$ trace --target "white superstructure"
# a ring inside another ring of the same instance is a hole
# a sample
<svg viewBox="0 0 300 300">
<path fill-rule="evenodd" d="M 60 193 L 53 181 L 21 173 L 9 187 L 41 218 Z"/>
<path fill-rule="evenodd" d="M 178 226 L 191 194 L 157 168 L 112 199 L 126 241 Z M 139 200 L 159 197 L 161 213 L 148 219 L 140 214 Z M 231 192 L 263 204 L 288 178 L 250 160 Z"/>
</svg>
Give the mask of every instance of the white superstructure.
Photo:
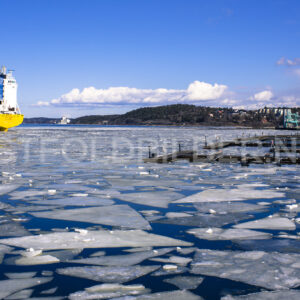
<svg viewBox="0 0 300 300">
<path fill-rule="evenodd" d="M 20 111 L 17 102 L 17 83 L 12 73 L 12 70 L 7 72 L 5 67 L 2 67 L 0 74 L 0 113 L 19 114 L 20 114 Z"/>
<path fill-rule="evenodd" d="M 63 116 L 62 119 L 61 119 L 59 124 L 64 125 L 69 124 L 70 123 L 70 119 L 66 118 L 68 117 Z"/>
</svg>

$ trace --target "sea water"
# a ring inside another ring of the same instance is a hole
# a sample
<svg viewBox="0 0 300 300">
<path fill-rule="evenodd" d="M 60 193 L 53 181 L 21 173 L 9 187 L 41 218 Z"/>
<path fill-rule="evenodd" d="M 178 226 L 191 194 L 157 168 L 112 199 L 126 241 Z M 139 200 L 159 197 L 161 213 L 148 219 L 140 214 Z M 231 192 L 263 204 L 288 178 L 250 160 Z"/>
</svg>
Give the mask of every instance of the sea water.
<svg viewBox="0 0 300 300">
<path fill-rule="evenodd" d="M 292 299 L 299 299 L 300 269 L 299 213 L 300 209 L 300 175 L 298 166 L 256 165 L 245 167 L 238 164 L 204 163 L 181 161 L 165 164 L 144 163 L 143 159 L 154 153 L 160 155 L 177 151 L 180 143 L 181 150 L 193 150 L 205 154 L 204 144 L 263 134 L 270 135 L 279 134 L 279 131 L 223 128 L 175 127 L 59 126 L 31 126 L 27 125 L 10 130 L 0 136 L 1 183 L 0 188 L 0 298 L 13 299 L 195 299 L 278 299 L 285 295 Z M 256 151 L 261 154 L 266 149 L 243 149 L 235 148 L 234 152 Z"/>
</svg>

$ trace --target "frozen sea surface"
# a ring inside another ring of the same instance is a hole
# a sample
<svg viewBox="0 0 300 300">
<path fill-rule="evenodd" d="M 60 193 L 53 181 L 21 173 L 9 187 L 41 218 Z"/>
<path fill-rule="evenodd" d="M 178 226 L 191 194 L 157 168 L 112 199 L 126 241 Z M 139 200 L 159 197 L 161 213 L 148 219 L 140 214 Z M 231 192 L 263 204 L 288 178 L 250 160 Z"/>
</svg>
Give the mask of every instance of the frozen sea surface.
<svg viewBox="0 0 300 300">
<path fill-rule="evenodd" d="M 281 134 L 281 131 L 204 128 L 88 126 L 20 126 L 0 135 L 0 298 L 15 299 L 202 299 L 210 300 L 228 299 L 299 299 L 300 273 L 300 207 L 300 170 L 299 166 L 251 165 L 245 168 L 239 164 L 197 163 L 181 161 L 171 164 L 144 164 L 142 159 L 148 157 L 150 151 L 157 154 L 170 153 L 177 150 L 179 142 L 182 149 L 203 152 L 205 137 L 209 143 L 262 134 L 270 135 Z M 236 147 L 232 153 L 242 153 L 243 149 Z M 247 149 L 253 154 L 256 149 Z M 260 154 L 266 149 L 259 149 Z"/>
</svg>

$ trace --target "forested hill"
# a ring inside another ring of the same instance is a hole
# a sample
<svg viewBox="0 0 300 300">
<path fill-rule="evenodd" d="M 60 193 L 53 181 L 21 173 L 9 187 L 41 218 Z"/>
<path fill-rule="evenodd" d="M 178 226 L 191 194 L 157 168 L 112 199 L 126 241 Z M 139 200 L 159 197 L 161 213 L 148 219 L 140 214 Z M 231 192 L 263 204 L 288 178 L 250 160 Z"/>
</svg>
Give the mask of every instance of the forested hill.
<svg viewBox="0 0 300 300">
<path fill-rule="evenodd" d="M 72 120 L 72 124 L 92 124 L 115 125 L 184 125 L 189 126 L 193 125 L 218 126 L 233 126 L 262 127 L 273 127 L 282 123 L 283 119 L 282 113 L 277 109 L 266 108 L 258 110 L 237 110 L 230 108 L 218 108 L 181 104 L 175 104 L 177 105 L 172 105 L 153 107 L 140 108 L 121 115 L 97 115 L 81 117 Z"/>
</svg>

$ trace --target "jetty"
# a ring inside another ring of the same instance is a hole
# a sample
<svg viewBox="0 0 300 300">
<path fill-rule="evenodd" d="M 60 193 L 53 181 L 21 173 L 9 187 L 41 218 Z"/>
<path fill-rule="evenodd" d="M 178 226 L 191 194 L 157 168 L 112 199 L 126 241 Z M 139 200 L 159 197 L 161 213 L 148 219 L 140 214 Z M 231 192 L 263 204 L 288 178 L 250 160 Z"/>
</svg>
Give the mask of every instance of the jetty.
<svg viewBox="0 0 300 300">
<path fill-rule="evenodd" d="M 285 164 L 300 164 L 300 138 L 300 134 L 287 135 L 266 135 L 246 137 L 242 137 L 228 141 L 222 141 L 218 140 L 214 143 L 208 144 L 205 138 L 205 144 L 199 152 L 192 150 L 182 150 L 182 145 L 179 143 L 179 150 L 172 153 L 158 155 L 151 152 L 151 148 L 149 146 L 149 157 L 144 159 L 144 163 L 171 163 L 180 160 L 186 160 L 190 162 L 207 162 L 230 163 L 239 163 L 244 166 L 247 166 L 251 164 L 275 164 L 280 165 Z M 231 147 L 239 148 L 241 151 L 237 154 L 226 154 L 223 150 Z M 247 148 L 258 149 L 265 149 L 265 154 L 257 154 L 245 151 Z"/>
</svg>

